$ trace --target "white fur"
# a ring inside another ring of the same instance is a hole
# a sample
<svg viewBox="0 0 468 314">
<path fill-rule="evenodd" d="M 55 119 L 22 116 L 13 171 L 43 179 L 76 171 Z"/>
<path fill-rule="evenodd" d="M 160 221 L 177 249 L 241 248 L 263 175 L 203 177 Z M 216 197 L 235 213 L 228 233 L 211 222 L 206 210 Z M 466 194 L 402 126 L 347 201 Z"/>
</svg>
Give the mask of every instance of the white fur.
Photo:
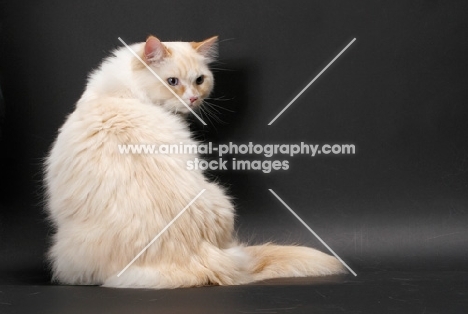
<svg viewBox="0 0 468 314">
<path fill-rule="evenodd" d="M 196 286 L 211 284 L 240 284 L 273 277 L 320 275 L 343 272 L 341 265 L 335 258 L 309 248 L 267 245 L 254 247 L 244 247 L 233 237 L 234 209 L 230 199 L 219 185 L 208 182 L 199 170 L 187 170 L 186 162 L 199 156 L 184 154 L 165 155 L 161 154 L 145 155 L 119 154 L 118 144 L 194 144 L 184 117 L 176 112 L 187 112 L 183 105 L 161 85 L 146 68 L 135 69 L 135 57 L 123 47 L 105 61 L 100 68 L 91 75 L 85 92 L 61 129 L 46 162 L 46 184 L 49 216 L 56 229 L 49 255 L 54 279 L 65 284 L 97 284 L 112 287 L 131 287 L 170 288 Z M 200 74 L 207 76 L 207 88 L 211 90 L 213 81 L 207 65 L 208 59 L 196 52 L 189 43 L 164 43 L 172 52 L 171 56 L 152 66 L 162 78 L 178 75 L 186 86 Z M 115 276 L 203 189 L 207 189 L 168 230 L 146 250 L 121 277 Z M 141 55 L 145 44 L 141 43 L 131 47 Z"/>
</svg>

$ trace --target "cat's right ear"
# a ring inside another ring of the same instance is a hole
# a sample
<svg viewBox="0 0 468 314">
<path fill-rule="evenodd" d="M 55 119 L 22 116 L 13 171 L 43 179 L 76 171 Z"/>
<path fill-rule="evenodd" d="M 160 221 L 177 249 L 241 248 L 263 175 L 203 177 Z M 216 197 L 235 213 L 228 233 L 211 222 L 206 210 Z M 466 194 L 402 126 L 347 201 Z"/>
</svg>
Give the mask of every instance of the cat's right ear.
<svg viewBox="0 0 468 314">
<path fill-rule="evenodd" d="M 207 59 L 208 63 L 215 61 L 217 57 L 218 53 L 218 36 L 214 36 L 212 37 L 207 39 L 201 42 L 192 42 L 191 44 L 192 46 L 196 51 Z"/>
<path fill-rule="evenodd" d="M 149 64 L 154 63 L 160 62 L 163 59 L 169 55 L 169 51 L 168 51 L 166 46 L 157 38 L 153 36 L 149 36 L 147 40 L 146 41 L 144 49 L 144 58 L 145 62 Z"/>
</svg>

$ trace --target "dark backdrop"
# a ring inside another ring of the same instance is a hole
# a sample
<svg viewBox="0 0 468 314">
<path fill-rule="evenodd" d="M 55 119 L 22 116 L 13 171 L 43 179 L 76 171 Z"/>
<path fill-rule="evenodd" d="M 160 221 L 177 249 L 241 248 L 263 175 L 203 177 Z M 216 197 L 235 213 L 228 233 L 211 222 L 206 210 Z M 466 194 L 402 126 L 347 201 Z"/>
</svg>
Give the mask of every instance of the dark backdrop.
<svg viewBox="0 0 468 314">
<path fill-rule="evenodd" d="M 217 34 L 220 38 L 220 61 L 215 66 L 216 87 L 213 102 L 226 108 L 219 116 L 224 122 L 203 126 L 194 119 L 191 125 L 198 139 L 219 142 L 297 143 L 303 141 L 315 144 L 351 143 L 356 145 L 356 156 L 276 157 L 289 160 L 290 169 L 266 174 L 256 171 L 223 171 L 213 172 L 230 190 L 237 203 L 239 236 L 243 239 L 257 242 L 270 240 L 283 243 L 294 242 L 324 248 L 267 190 L 273 188 L 358 274 L 370 268 L 419 270 L 466 269 L 468 232 L 467 227 L 468 150 L 466 145 L 468 110 L 467 1 L 231 1 L 119 1 L 27 1 L 2 1 L 1 20 L 0 73 L 4 102 L 0 106 L 1 143 L 0 150 L 1 205 L 0 220 L 0 270 L 43 269 L 43 258 L 50 230 L 42 212 L 41 163 L 52 143 L 59 127 L 83 91 L 87 75 L 111 51 L 120 45 L 118 36 L 128 42 L 144 41 L 149 33 L 166 40 L 200 40 Z M 266 125 L 353 37 L 358 40 L 272 125 Z"/>
</svg>

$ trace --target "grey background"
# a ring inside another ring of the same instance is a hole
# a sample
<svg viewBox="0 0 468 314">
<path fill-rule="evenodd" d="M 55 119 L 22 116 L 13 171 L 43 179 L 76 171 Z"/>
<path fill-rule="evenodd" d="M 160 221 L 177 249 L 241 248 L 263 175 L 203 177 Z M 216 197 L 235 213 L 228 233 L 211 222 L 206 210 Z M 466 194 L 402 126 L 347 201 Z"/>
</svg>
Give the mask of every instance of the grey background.
<svg viewBox="0 0 468 314">
<path fill-rule="evenodd" d="M 297 143 L 303 141 L 315 144 L 351 143 L 357 146 L 357 154 L 353 156 L 296 157 L 289 159 L 291 169 L 267 174 L 251 171 L 212 172 L 227 187 L 237 203 L 239 237 L 252 242 L 274 241 L 282 243 L 299 243 L 325 249 L 267 190 L 273 188 L 357 273 L 372 270 L 467 270 L 468 213 L 467 84 L 468 33 L 465 1 L 240 1 L 224 3 L 213 1 L 119 1 L 90 2 L 31 1 L 27 2 L 3 1 L 1 13 L 0 77 L 3 94 L 0 147 L 1 208 L 0 215 L 0 271 L 39 271 L 46 274 L 43 259 L 50 229 L 42 212 L 41 163 L 65 118 L 83 91 L 87 75 L 111 51 L 120 45 L 119 36 L 129 43 L 145 40 L 147 35 L 154 34 L 164 41 L 197 41 L 217 34 L 220 38 L 220 58 L 215 70 L 216 86 L 213 97 L 223 97 L 228 100 L 214 102 L 232 111 L 223 111 L 219 117 L 226 123 L 204 126 L 192 119 L 192 128 L 198 139 L 217 142 Z M 267 123 L 355 36 L 357 40 L 271 127 Z"/>
</svg>

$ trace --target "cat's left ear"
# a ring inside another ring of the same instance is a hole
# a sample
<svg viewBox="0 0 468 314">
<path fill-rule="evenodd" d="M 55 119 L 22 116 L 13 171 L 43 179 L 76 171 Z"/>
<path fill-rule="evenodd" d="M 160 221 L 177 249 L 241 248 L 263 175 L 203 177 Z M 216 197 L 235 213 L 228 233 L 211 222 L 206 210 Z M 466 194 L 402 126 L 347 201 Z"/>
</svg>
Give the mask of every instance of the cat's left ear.
<svg viewBox="0 0 468 314">
<path fill-rule="evenodd" d="M 191 44 L 194 49 L 200 54 L 204 56 L 208 61 L 209 62 L 215 61 L 218 55 L 218 36 L 214 36 L 201 42 L 192 42 Z"/>
<path fill-rule="evenodd" d="M 153 36 L 149 36 L 147 40 L 146 41 L 144 49 L 144 60 L 148 63 L 153 63 L 161 61 L 162 59 L 166 57 L 170 54 L 166 46 L 157 38 Z"/>
</svg>

